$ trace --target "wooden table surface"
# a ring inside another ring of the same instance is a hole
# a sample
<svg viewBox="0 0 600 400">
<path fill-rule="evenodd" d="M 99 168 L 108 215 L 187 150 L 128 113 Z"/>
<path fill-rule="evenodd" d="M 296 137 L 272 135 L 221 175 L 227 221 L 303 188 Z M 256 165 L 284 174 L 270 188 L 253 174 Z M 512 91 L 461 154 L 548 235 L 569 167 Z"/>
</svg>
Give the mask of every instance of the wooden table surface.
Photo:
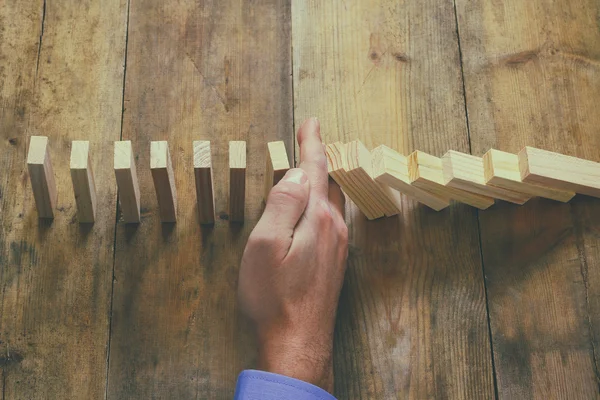
<svg viewBox="0 0 600 400">
<path fill-rule="evenodd" d="M 596 0 L 209 0 L 5 0 L 0 3 L 0 357 L 1 399 L 193 399 L 231 399 L 238 372 L 255 364 L 256 348 L 236 303 L 237 273 L 246 238 L 260 215 L 266 141 L 283 140 L 294 158 L 294 131 L 305 118 L 318 115 L 326 142 L 360 139 L 370 148 L 383 143 L 405 153 L 418 149 L 440 156 L 450 149 L 481 155 L 491 147 L 515 153 L 526 144 L 600 162 L 600 2 Z M 522 207 L 502 202 L 483 212 L 459 204 L 437 213 L 404 198 L 401 216 L 369 222 L 348 204 L 350 236 L 349 265 L 339 309 L 335 340 L 335 394 L 341 399 L 461 398 L 465 399 L 594 398 L 599 396 L 600 278 L 600 200 L 578 195 L 569 205 L 535 198 Z M 38 220 L 25 163 L 28 136 L 48 135 L 59 192 L 57 217 L 50 223 Z M 116 184 L 112 168 L 112 142 L 120 139 L 133 141 L 141 188 L 143 221 L 136 227 L 119 222 Z M 68 165 L 71 140 L 90 140 L 98 194 L 98 219 L 93 227 L 78 225 Z M 168 140 L 174 165 L 179 204 L 177 225 L 161 225 L 149 165 L 150 140 Z M 214 151 L 217 222 L 212 229 L 197 224 L 191 141 L 212 140 Z M 227 222 L 227 145 L 230 140 L 248 141 L 247 223 L 238 227 Z"/>
</svg>

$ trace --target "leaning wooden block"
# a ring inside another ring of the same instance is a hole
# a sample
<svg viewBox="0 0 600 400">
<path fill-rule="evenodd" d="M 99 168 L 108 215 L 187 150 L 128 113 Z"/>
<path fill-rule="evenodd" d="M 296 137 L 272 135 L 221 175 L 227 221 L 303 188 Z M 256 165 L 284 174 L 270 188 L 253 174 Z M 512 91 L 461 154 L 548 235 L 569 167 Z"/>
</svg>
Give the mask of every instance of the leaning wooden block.
<svg viewBox="0 0 600 400">
<path fill-rule="evenodd" d="M 89 141 L 72 141 L 70 164 L 70 169 L 73 186 L 77 208 L 78 219 L 80 223 L 94 223 L 96 215 L 96 205 L 97 201 L 95 184 L 89 151 Z"/>
<path fill-rule="evenodd" d="M 326 145 L 326 152 L 328 164 L 328 173 L 347 195 L 358 207 L 365 215 L 370 220 L 385 216 L 382 210 L 375 208 L 373 203 L 370 203 L 366 197 L 364 197 L 361 191 L 357 189 L 355 182 L 350 179 L 347 172 L 348 168 L 345 143 L 338 142 Z"/>
<path fill-rule="evenodd" d="M 348 164 L 348 175 L 349 179 L 356 183 L 357 188 L 369 202 L 374 204 L 388 216 L 392 216 L 400 213 L 401 208 L 398 199 L 394 194 L 390 188 L 377 182 L 373 179 L 372 162 L 371 152 L 360 141 L 356 140 L 351 142 L 346 145 L 346 149 Z"/>
<path fill-rule="evenodd" d="M 264 198 L 266 202 L 271 188 L 279 182 L 290 168 L 290 164 L 288 158 L 284 142 L 281 141 L 267 143 L 266 156 L 266 164 L 265 179 Z"/>
<path fill-rule="evenodd" d="M 57 193 L 52 165 L 48 148 L 48 138 L 43 136 L 31 136 L 27 159 L 28 170 L 32 186 L 33 193 L 39 218 L 54 218 L 54 211 L 57 201 Z"/>
<path fill-rule="evenodd" d="M 495 186 L 529 195 L 535 197 L 541 197 L 563 202 L 567 202 L 575 196 L 575 192 L 551 188 L 522 181 L 519 166 L 519 159 L 518 155 L 497 150 L 491 149 L 483 157 L 484 163 L 486 184 Z"/>
<path fill-rule="evenodd" d="M 213 189 L 213 177 L 210 141 L 193 141 L 193 158 L 198 210 L 200 224 L 211 224 L 215 222 L 214 200 Z"/>
<path fill-rule="evenodd" d="M 174 175 L 172 165 L 168 144 L 166 141 L 151 141 L 151 153 L 150 157 L 151 171 L 159 205 L 159 213 L 162 222 L 176 222 L 177 206 L 177 200 Z"/>
<path fill-rule="evenodd" d="M 494 199 L 490 197 L 481 195 L 447 186 L 446 187 L 443 172 L 443 164 L 441 159 L 426 153 L 419 151 L 414 151 L 408 158 L 408 163 L 410 182 L 414 186 L 433 193 L 439 196 L 448 198 L 483 210 L 488 208 L 494 204 Z"/>
<path fill-rule="evenodd" d="M 410 181 L 407 157 L 384 145 L 382 145 L 372 150 L 373 168 L 373 176 L 375 180 L 411 197 L 420 202 L 437 211 L 444 209 L 450 205 L 450 198 L 446 196 L 441 196 L 412 185 Z"/>
<path fill-rule="evenodd" d="M 532 183 L 565 191 L 570 191 L 595 197 L 600 197 L 600 163 L 560 154 L 531 147 L 524 147 L 519 154 L 519 162 L 521 178 L 525 182 Z"/>
<path fill-rule="evenodd" d="M 529 195 L 493 186 L 486 185 L 485 178 L 483 159 L 472 155 L 450 150 L 442 158 L 444 177 L 446 185 L 451 187 L 502 200 L 518 204 L 523 204 L 531 198 Z"/>
<path fill-rule="evenodd" d="M 230 220 L 234 222 L 243 222 L 244 220 L 246 171 L 246 141 L 229 141 L 229 159 L 230 181 L 229 214 Z"/>
<path fill-rule="evenodd" d="M 123 219 L 127 223 L 140 223 L 140 194 L 139 187 L 131 141 L 116 141 L 114 147 L 114 169 L 119 192 L 119 198 Z"/>
</svg>

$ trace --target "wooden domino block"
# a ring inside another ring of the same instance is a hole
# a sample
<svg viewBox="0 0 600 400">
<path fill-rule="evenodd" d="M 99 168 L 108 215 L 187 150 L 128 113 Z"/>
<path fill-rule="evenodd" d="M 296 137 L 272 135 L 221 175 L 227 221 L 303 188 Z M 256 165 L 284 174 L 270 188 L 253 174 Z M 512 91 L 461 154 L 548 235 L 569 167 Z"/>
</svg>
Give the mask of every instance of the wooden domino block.
<svg viewBox="0 0 600 400">
<path fill-rule="evenodd" d="M 176 222 L 177 218 L 177 199 L 175 181 L 169 149 L 167 141 L 151 141 L 151 152 L 150 156 L 151 172 L 157 197 L 160 217 L 162 222 Z"/>
<path fill-rule="evenodd" d="M 369 220 L 379 218 L 384 216 L 384 212 L 378 209 L 363 196 L 362 192 L 358 190 L 354 182 L 348 176 L 348 168 L 345 144 L 338 142 L 326 145 L 326 153 L 328 165 L 328 173 L 347 195 L 358 207 Z"/>
<path fill-rule="evenodd" d="M 420 202 L 437 211 L 444 209 L 450 205 L 450 197 L 437 194 L 424 190 L 411 184 L 409 175 L 408 158 L 383 144 L 372 151 L 373 167 L 373 176 L 375 180 L 411 197 Z"/>
<path fill-rule="evenodd" d="M 36 206 L 39 218 L 46 218 L 50 219 L 54 218 L 54 211 L 57 201 L 57 192 L 53 170 L 48 147 L 48 138 L 44 136 L 31 136 L 27 159 L 28 169 Z"/>
<path fill-rule="evenodd" d="M 414 151 L 408 158 L 408 164 L 410 181 L 412 185 L 442 197 L 446 197 L 451 199 L 483 210 L 488 208 L 494 204 L 494 199 L 490 197 L 481 195 L 447 186 L 445 184 L 442 159 L 420 151 Z"/>
<path fill-rule="evenodd" d="M 246 141 L 229 141 L 229 160 L 230 182 L 229 213 L 230 221 L 237 222 L 243 222 L 244 220 L 246 172 Z"/>
<path fill-rule="evenodd" d="M 267 143 L 266 156 L 265 187 L 264 192 L 264 199 L 267 200 L 271 188 L 279 182 L 290 168 L 290 164 L 288 158 L 284 142 L 282 141 L 277 141 Z"/>
<path fill-rule="evenodd" d="M 371 152 L 360 141 L 356 140 L 351 142 L 346 145 L 346 149 L 348 164 L 347 177 L 356 183 L 356 187 L 364 196 L 369 202 L 374 204 L 387 216 L 392 216 L 401 212 L 399 201 L 390 188 L 377 182 L 373 179 L 372 162 Z"/>
<path fill-rule="evenodd" d="M 524 182 L 531 183 L 560 190 L 573 192 L 595 197 L 600 197 L 600 163 L 560 154 L 531 147 L 525 147 L 520 152 L 518 156 L 521 177 Z"/>
<path fill-rule="evenodd" d="M 571 191 L 556 189 L 522 181 L 519 165 L 519 159 L 518 155 L 497 150 L 491 149 L 483 156 L 485 171 L 485 179 L 487 184 L 522 193 L 535 197 L 541 197 L 563 202 L 567 202 L 575 196 L 575 192 Z"/>
<path fill-rule="evenodd" d="M 77 208 L 78 219 L 80 223 L 95 223 L 96 209 L 97 198 L 94 178 L 89 151 L 89 141 L 73 141 L 71 146 L 70 169 Z"/>
<path fill-rule="evenodd" d="M 215 222 L 215 213 L 213 189 L 213 177 L 210 141 L 193 141 L 194 165 L 194 169 L 196 189 L 199 220 L 201 224 L 211 224 Z"/>
<path fill-rule="evenodd" d="M 494 186 L 486 185 L 485 178 L 483 159 L 472 155 L 450 150 L 442 158 L 443 168 L 445 183 L 448 186 L 486 196 L 518 204 L 523 204 L 532 197 L 528 195 Z"/>
<path fill-rule="evenodd" d="M 121 206 L 122 216 L 125 223 L 140 223 L 140 193 L 131 141 L 116 141 L 114 147 L 114 169 L 119 192 L 119 201 Z"/>
</svg>

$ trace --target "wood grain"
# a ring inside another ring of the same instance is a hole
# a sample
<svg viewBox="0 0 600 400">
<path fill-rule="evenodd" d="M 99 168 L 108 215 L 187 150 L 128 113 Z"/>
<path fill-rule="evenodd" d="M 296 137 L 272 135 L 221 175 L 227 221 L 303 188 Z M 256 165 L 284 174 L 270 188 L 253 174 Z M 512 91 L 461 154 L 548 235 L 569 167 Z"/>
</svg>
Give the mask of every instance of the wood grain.
<svg viewBox="0 0 600 400">
<path fill-rule="evenodd" d="M 338 313 L 335 347 L 335 393 L 340 399 L 437 398 L 494 398 L 492 366 L 479 250 L 476 211 L 470 207 L 454 205 L 437 213 L 402 196 L 402 216 L 368 221 L 347 201 L 347 220 L 351 238 L 348 270 Z M 309 0 L 292 3 L 295 126 L 314 114 L 321 122 L 321 132 L 326 143 L 347 142 L 358 138 L 370 148 L 383 144 L 404 155 L 417 148 L 439 157 L 449 149 L 468 152 L 468 144 L 456 27 L 452 2 L 406 0 L 401 2 L 389 0 L 327 1 Z"/>
<path fill-rule="evenodd" d="M 239 264 L 246 241 L 260 214 L 264 180 L 264 162 L 248 163 L 245 224 L 229 224 L 227 211 L 228 195 L 228 141 L 246 140 L 249 160 L 264 160 L 264 146 L 268 141 L 282 140 L 293 150 L 289 2 L 268 0 L 182 1 L 143 0 L 131 2 L 129 26 L 123 140 L 132 140 L 137 160 L 142 202 L 142 223 L 136 227 L 119 224 L 116 236 L 115 276 L 108 390 L 108 399 L 192 398 L 207 399 L 232 399 L 237 375 L 242 369 L 255 366 L 255 343 L 249 335 L 250 328 L 239 316 L 236 291 Z M 171 151 L 178 196 L 178 224 L 161 224 L 149 169 L 149 148 L 151 140 L 167 140 Z M 192 142 L 209 139 L 212 145 L 216 220 L 214 226 L 201 226 L 198 222 L 194 179 Z"/>
<path fill-rule="evenodd" d="M 0 167 L 0 397 L 7 399 L 99 399 L 105 396 L 116 199 L 114 177 L 111 167 L 112 141 L 118 140 L 120 131 L 127 3 L 123 0 L 93 1 L 6 1 L 0 7 Z M 27 136 L 48 135 L 58 194 L 58 202 L 53 222 L 39 221 L 28 181 L 26 162 Z M 78 224 L 69 168 L 70 144 L 75 139 L 90 140 L 97 185 L 104 189 L 97 210 L 98 221 L 91 227 Z"/>
<path fill-rule="evenodd" d="M 597 251 L 600 240 L 593 222 L 600 213 L 600 202 L 578 196 L 567 204 L 535 199 L 520 208 L 501 203 L 480 215 L 482 244 L 499 398 L 596 398 L 598 394 L 598 360 L 597 349 L 600 319 L 598 298 L 600 293 Z M 526 145 L 600 162 L 598 128 L 600 120 L 597 104 L 600 97 L 600 35 L 599 22 L 600 4 L 595 0 L 584 0 L 575 3 L 543 0 L 499 2 L 456 0 L 463 59 L 466 93 L 473 154 L 479 155 L 491 148 L 516 153 Z"/>
</svg>

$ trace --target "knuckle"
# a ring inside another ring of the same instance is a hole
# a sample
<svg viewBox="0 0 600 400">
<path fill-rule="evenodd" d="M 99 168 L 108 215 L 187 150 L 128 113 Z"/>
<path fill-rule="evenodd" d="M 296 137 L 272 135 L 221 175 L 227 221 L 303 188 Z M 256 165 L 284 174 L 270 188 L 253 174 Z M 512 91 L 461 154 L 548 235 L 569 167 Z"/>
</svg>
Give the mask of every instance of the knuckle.
<svg viewBox="0 0 600 400">
<path fill-rule="evenodd" d="M 328 226 L 332 226 L 334 223 L 334 217 L 331 209 L 327 201 L 322 200 L 316 203 L 314 212 L 317 219 L 322 225 Z"/>
<path fill-rule="evenodd" d="M 269 247 L 273 245 L 275 241 L 275 237 L 271 233 L 271 231 L 264 231 L 262 230 L 260 231 L 254 230 L 248 239 L 247 246 L 251 248 L 261 249 Z"/>
<path fill-rule="evenodd" d="M 305 194 L 303 189 L 300 185 L 288 182 L 281 181 L 271 189 L 269 196 L 268 201 L 274 203 L 286 203 L 290 201 L 297 202 L 301 202 L 304 200 Z"/>
<path fill-rule="evenodd" d="M 348 241 L 348 237 L 349 233 L 348 232 L 348 228 L 345 223 L 342 223 L 338 225 L 337 233 L 340 241 L 344 243 L 347 243 Z"/>
</svg>

